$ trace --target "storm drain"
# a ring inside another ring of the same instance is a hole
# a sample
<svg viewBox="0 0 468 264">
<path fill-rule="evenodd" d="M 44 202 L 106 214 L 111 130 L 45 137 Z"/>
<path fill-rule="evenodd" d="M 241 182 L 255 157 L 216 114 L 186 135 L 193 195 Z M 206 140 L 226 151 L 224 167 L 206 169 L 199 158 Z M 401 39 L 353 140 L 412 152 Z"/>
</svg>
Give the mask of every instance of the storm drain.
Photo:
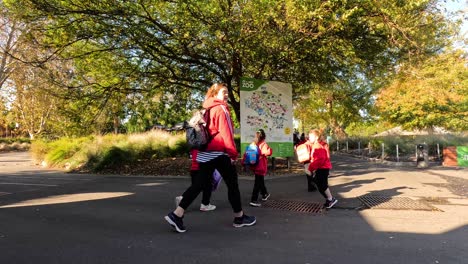
<svg viewBox="0 0 468 264">
<path fill-rule="evenodd" d="M 261 207 L 268 208 L 277 209 L 297 212 L 308 213 L 321 213 L 322 211 L 322 207 L 323 205 L 319 203 L 313 203 L 300 201 L 282 200 L 269 200 L 261 205 L 263 206 Z"/>
<path fill-rule="evenodd" d="M 441 210 L 423 201 L 419 201 L 406 197 L 393 197 L 383 196 L 365 195 L 359 197 L 360 201 L 366 206 L 371 209 L 381 209 L 404 210 L 413 210 L 434 211 L 441 211 Z"/>
</svg>

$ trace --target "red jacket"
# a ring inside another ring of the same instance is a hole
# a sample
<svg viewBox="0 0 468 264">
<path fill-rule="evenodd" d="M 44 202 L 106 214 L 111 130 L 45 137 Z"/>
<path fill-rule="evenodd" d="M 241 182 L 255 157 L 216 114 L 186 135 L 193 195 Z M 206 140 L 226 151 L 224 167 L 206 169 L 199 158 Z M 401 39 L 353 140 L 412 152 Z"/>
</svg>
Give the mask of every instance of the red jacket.
<svg viewBox="0 0 468 264">
<path fill-rule="evenodd" d="M 311 162 L 308 168 L 310 172 L 314 171 L 318 169 L 331 169 L 332 167 L 330 159 L 329 151 L 328 146 L 329 145 L 324 142 L 317 142 L 312 145 L 311 158 Z"/>
<path fill-rule="evenodd" d="M 199 169 L 199 164 L 196 160 L 198 152 L 198 150 L 196 149 L 191 149 L 190 153 L 191 155 L 192 161 L 191 165 L 191 169 L 189 170 L 194 171 L 198 171 Z"/>
<path fill-rule="evenodd" d="M 213 97 L 209 97 L 203 104 L 204 109 L 209 109 L 209 124 L 208 128 L 210 135 L 214 136 L 208 145 L 205 151 L 220 151 L 226 153 L 232 160 L 236 160 L 238 157 L 238 152 L 234 140 L 234 130 L 228 106 L 224 101 L 220 100 Z"/>
<path fill-rule="evenodd" d="M 257 165 L 251 166 L 251 170 L 253 171 L 255 175 L 265 176 L 267 172 L 267 168 L 268 162 L 267 157 L 272 155 L 273 151 L 265 141 L 261 141 L 258 145 L 260 151 L 260 155 L 259 160 Z M 244 163 L 245 155 L 244 156 L 242 162 L 243 163 Z"/>
</svg>

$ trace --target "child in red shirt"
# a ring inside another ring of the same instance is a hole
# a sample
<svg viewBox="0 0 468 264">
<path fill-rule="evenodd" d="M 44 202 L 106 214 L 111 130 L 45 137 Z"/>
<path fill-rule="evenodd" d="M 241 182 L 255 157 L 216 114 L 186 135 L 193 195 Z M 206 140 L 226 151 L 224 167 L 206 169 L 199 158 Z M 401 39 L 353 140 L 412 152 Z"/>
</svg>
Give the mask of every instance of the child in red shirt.
<svg viewBox="0 0 468 264">
<path fill-rule="evenodd" d="M 270 196 L 267 190 L 265 185 L 264 178 L 267 172 L 267 163 L 268 165 L 267 157 L 272 155 L 272 150 L 269 146 L 265 141 L 266 137 L 265 133 L 263 129 L 259 129 L 256 133 L 255 137 L 254 142 L 258 147 L 260 151 L 260 155 L 258 163 L 254 166 L 251 167 L 251 169 L 255 175 L 255 181 L 252 193 L 250 205 L 256 207 L 262 206 L 258 201 L 259 192 L 262 196 L 262 201 L 266 201 Z"/>
<path fill-rule="evenodd" d="M 211 196 L 212 192 L 212 183 L 211 178 L 207 177 L 202 192 L 202 199 L 200 207 L 200 211 L 211 211 L 216 209 L 216 206 L 211 204 L 210 201 Z M 199 151 L 195 149 L 191 149 L 193 150 L 190 150 L 190 154 L 192 162 L 191 164 L 190 173 L 191 179 L 193 184 L 195 178 L 199 172 L 199 164 L 196 160 L 198 152 Z M 183 194 L 182 196 L 176 196 L 175 201 L 176 207 L 179 206 L 180 202 L 183 198 Z"/>
<path fill-rule="evenodd" d="M 332 167 L 330 159 L 329 149 L 328 144 L 321 139 L 321 132 L 316 129 L 309 131 L 309 141 L 312 145 L 311 156 L 311 162 L 308 167 L 308 169 L 313 176 L 313 180 L 317 186 L 319 191 L 326 199 L 324 206 L 326 208 L 331 208 L 337 203 L 337 199 L 334 198 L 331 193 L 328 184 L 328 180 L 329 172 Z"/>
</svg>

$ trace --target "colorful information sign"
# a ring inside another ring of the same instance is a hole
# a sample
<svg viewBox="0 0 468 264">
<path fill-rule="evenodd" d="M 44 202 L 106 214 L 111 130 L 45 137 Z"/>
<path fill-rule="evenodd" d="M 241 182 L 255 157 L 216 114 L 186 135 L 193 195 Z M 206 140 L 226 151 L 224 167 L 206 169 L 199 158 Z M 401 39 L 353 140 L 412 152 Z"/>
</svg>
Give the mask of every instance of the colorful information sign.
<svg viewBox="0 0 468 264">
<path fill-rule="evenodd" d="M 240 105 L 241 145 L 241 152 L 243 153 L 247 145 L 253 141 L 255 133 L 258 129 L 263 129 L 267 136 L 266 141 L 273 150 L 273 157 L 290 157 L 294 156 L 293 149 L 293 124 L 292 93 L 292 88 L 291 84 L 274 81 L 268 81 L 249 78 L 242 78 L 240 90 Z"/>
</svg>

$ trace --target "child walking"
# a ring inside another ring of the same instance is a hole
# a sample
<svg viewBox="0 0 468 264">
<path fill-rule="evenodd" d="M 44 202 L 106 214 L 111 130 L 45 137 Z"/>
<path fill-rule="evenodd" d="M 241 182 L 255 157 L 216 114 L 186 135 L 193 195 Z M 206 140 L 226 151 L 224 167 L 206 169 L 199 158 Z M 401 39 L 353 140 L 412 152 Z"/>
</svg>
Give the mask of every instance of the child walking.
<svg viewBox="0 0 468 264">
<path fill-rule="evenodd" d="M 262 205 L 257 200 L 260 193 L 262 197 L 262 201 L 266 201 L 271 196 L 267 190 L 265 185 L 264 178 L 267 172 L 267 157 L 272 155 L 272 150 L 269 146 L 265 141 L 266 137 L 265 133 L 263 129 L 259 129 L 256 133 L 255 137 L 254 142 L 259 148 L 260 152 L 259 160 L 257 164 L 251 167 L 251 168 L 254 173 L 255 177 L 255 181 L 252 193 L 251 199 L 250 206 L 258 207 Z"/>
<path fill-rule="evenodd" d="M 338 201 L 332 195 L 328 185 L 328 180 L 329 172 L 332 167 L 330 159 L 329 148 L 327 143 L 322 140 L 321 131 L 314 129 L 309 132 L 309 140 L 312 144 L 311 159 L 308 169 L 313 176 L 313 180 L 317 186 L 320 193 L 326 200 L 324 204 L 324 208 L 332 208 Z"/>
<path fill-rule="evenodd" d="M 205 180 L 203 189 L 202 190 L 202 198 L 200 207 L 200 211 L 211 211 L 216 209 L 216 206 L 211 204 L 210 201 L 211 196 L 213 187 L 212 184 L 212 178 L 208 177 L 205 177 L 204 180 Z M 196 160 L 198 152 L 199 151 L 195 149 L 191 149 L 193 150 L 190 150 L 190 154 L 192 162 L 191 163 L 190 173 L 191 179 L 192 184 L 194 184 L 194 180 L 198 177 L 199 170 L 199 165 L 197 161 Z M 183 198 L 183 196 L 176 196 L 175 201 L 176 207 L 178 207 L 180 203 L 180 202 Z"/>
</svg>

